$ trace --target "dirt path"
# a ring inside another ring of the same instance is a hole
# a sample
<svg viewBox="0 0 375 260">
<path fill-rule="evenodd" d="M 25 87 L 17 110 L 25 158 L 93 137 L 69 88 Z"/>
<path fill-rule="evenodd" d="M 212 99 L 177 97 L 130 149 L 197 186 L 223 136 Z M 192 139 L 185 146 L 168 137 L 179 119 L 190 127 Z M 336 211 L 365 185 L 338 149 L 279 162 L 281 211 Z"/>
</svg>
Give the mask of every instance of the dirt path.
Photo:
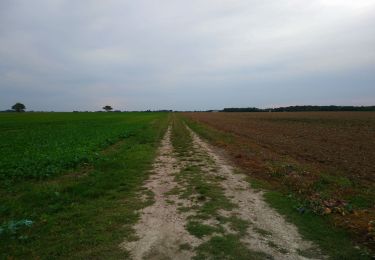
<svg viewBox="0 0 375 260">
<path fill-rule="evenodd" d="M 130 252 L 133 259 L 190 259 L 194 257 L 201 259 L 211 258 L 242 259 L 320 259 L 324 258 L 313 244 L 302 239 L 295 226 L 285 221 L 283 217 L 265 203 L 261 192 L 251 189 L 245 175 L 237 173 L 221 156 L 214 152 L 213 148 L 201 139 L 191 129 L 184 129 L 191 140 L 185 146 L 186 151 L 178 153 L 174 149 L 171 142 L 172 130 L 170 126 L 160 146 L 158 156 L 154 165 L 154 173 L 144 186 L 154 194 L 154 203 L 141 211 L 141 218 L 135 229 L 139 239 L 132 242 L 124 242 L 121 246 Z"/>
<path fill-rule="evenodd" d="M 144 209 L 141 215 L 141 219 L 135 227 L 139 240 L 128 243 L 124 243 L 120 246 L 130 251 L 133 259 L 189 259 L 193 256 L 193 252 L 185 250 L 180 250 L 181 245 L 188 243 L 194 245 L 198 244 L 199 240 L 187 232 L 185 228 L 186 218 L 177 212 L 177 205 L 170 200 L 178 201 L 178 197 L 172 198 L 166 194 L 178 184 L 174 180 L 174 174 L 180 170 L 178 163 L 173 154 L 173 149 L 170 138 L 171 132 L 171 128 L 169 127 L 162 142 L 158 152 L 158 156 L 153 167 L 153 174 L 144 186 L 153 192 L 155 202 L 150 206 Z"/>
</svg>

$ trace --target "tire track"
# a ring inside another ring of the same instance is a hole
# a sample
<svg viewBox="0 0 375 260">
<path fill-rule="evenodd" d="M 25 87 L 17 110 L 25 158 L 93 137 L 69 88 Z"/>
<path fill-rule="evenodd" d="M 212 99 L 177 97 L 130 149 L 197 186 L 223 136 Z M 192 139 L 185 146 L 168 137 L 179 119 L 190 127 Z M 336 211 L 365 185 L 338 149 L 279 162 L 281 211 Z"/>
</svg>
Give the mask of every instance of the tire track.
<svg viewBox="0 0 375 260">
<path fill-rule="evenodd" d="M 155 202 L 150 206 L 143 209 L 141 213 L 141 219 L 135 227 L 136 233 L 139 240 L 130 242 L 123 242 L 120 246 L 129 251 L 132 259 L 190 259 L 195 253 L 191 250 L 181 250 L 184 244 L 195 246 L 199 243 L 198 239 L 188 233 L 185 228 L 186 218 L 183 214 L 178 214 L 176 202 L 171 203 L 170 198 L 167 193 L 176 187 L 177 183 L 174 180 L 174 174 L 179 171 L 178 163 L 173 153 L 173 148 L 171 144 L 171 127 L 169 127 L 163 139 L 158 152 L 158 156 L 153 166 L 153 173 L 144 186 L 153 193 Z M 179 201 L 177 197 L 173 200 Z"/>
<path fill-rule="evenodd" d="M 175 154 L 171 141 L 172 128 L 170 125 L 163 139 L 157 157 L 153 166 L 153 174 L 143 186 L 154 194 L 154 203 L 141 211 L 141 217 L 138 223 L 134 228 L 139 240 L 129 242 L 125 241 L 120 246 L 128 251 L 133 259 L 190 259 L 196 257 L 203 259 L 216 257 L 230 259 L 321 259 L 325 258 L 314 244 L 303 239 L 295 226 L 289 223 L 264 201 L 262 192 L 251 189 L 245 175 L 237 173 L 210 145 L 205 142 L 189 128 L 183 127 L 191 141 L 185 151 Z M 212 247 L 214 241 L 228 241 L 233 243 L 234 251 L 219 251 L 222 249 Z M 177 131 L 182 129 L 172 129 Z"/>
</svg>

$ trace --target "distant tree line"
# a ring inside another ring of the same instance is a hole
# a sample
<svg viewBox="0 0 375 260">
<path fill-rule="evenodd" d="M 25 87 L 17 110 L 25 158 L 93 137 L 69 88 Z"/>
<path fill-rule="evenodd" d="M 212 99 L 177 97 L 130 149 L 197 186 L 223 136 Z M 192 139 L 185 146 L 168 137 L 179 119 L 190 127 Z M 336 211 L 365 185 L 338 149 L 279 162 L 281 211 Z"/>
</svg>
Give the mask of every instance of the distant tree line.
<svg viewBox="0 0 375 260">
<path fill-rule="evenodd" d="M 268 108 L 262 109 L 254 107 L 240 108 L 225 108 L 221 110 L 216 110 L 194 111 L 183 111 L 186 112 L 300 112 L 317 111 L 315 112 L 324 111 L 375 111 L 375 106 L 337 106 L 333 105 L 327 106 L 320 106 L 306 105 L 304 106 L 293 106 L 273 108 Z M 25 112 L 26 108 L 24 104 L 20 103 L 16 103 L 16 104 L 12 106 L 10 110 L 0 111 L 1 112 Z M 163 110 L 155 110 L 133 111 L 127 111 L 115 110 L 112 112 L 174 112 L 172 110 L 161 109 Z M 102 108 L 107 112 L 111 112 L 113 109 L 111 106 L 107 105 Z M 79 112 L 92 112 L 90 111 L 72 111 L 76 113 Z M 102 111 L 94 111 L 97 112 L 104 112 Z M 29 112 L 34 112 L 33 110 Z"/>
<path fill-rule="evenodd" d="M 249 107 L 247 108 L 225 108 L 221 111 L 224 112 L 262 112 L 266 111 L 264 109 L 260 109 L 255 107 Z"/>
<path fill-rule="evenodd" d="M 333 106 L 335 105 L 327 106 L 313 106 L 309 105 L 307 106 L 292 106 L 284 107 L 272 108 L 260 109 L 255 107 L 241 108 L 225 108 L 220 112 L 306 112 L 311 111 L 317 112 L 322 111 L 320 112 L 327 111 L 375 111 L 375 106 Z"/>
</svg>

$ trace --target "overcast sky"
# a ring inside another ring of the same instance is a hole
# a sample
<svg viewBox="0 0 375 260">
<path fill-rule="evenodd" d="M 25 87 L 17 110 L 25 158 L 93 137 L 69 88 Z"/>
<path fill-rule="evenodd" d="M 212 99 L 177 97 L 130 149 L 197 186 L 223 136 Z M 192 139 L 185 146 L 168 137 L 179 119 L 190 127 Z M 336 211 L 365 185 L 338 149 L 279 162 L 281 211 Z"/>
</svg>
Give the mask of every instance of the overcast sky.
<svg viewBox="0 0 375 260">
<path fill-rule="evenodd" d="M 112 105 L 115 109 L 128 110 L 159 109 L 191 110 L 249 106 L 268 107 L 304 104 L 375 105 L 375 0 L 159 0 L 93 0 L 87 1 L 65 0 L 0 0 L 0 110 L 8 109 L 16 102 L 23 102 L 29 110 L 50 110 L 61 111 L 84 110 L 98 110 L 105 105 Z"/>
</svg>

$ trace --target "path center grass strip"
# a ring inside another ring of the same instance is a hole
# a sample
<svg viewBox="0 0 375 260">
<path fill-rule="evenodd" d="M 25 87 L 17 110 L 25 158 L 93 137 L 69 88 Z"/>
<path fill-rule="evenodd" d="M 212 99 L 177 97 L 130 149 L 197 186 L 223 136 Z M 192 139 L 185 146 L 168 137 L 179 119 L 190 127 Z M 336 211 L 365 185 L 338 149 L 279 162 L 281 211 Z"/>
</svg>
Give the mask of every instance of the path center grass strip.
<svg viewBox="0 0 375 260">
<path fill-rule="evenodd" d="M 79 140 L 80 136 L 85 136 L 87 131 L 89 136 L 110 136 L 115 140 L 122 140 L 102 152 L 98 152 L 104 139 L 96 138 L 94 144 L 89 143 L 86 147 L 83 142 L 77 144 L 91 156 L 91 152 L 97 151 L 97 157 L 72 171 L 64 172 L 64 167 L 58 166 L 61 172 L 47 179 L 35 180 L 38 172 L 29 172 L 22 175 L 21 181 L 15 182 L 11 173 L 8 177 L 12 180 L 12 184 L 1 188 L 0 207 L 0 259 L 15 258 L 19 259 L 32 258 L 52 259 L 61 258 L 87 259 L 98 258 L 121 258 L 126 257 L 127 253 L 121 250 L 118 245 L 126 239 L 131 239 L 134 234 L 131 226 L 135 223 L 138 217 L 136 210 L 145 206 L 147 202 L 142 202 L 137 194 L 141 191 L 142 183 L 148 176 L 159 142 L 165 131 L 168 123 L 168 113 L 140 113 L 112 115 L 90 113 L 79 115 L 82 120 L 88 119 L 86 127 L 81 126 L 82 122 L 73 115 L 70 121 L 68 114 L 58 116 L 54 119 L 64 118 L 63 123 L 53 120 L 53 115 L 47 114 L 53 122 L 45 123 L 51 126 L 41 131 L 39 123 L 31 122 L 28 126 L 30 131 L 49 133 L 56 138 L 56 143 L 63 143 L 65 137 L 70 140 Z M 17 125 L 24 121 L 28 122 L 31 118 L 14 118 L 8 121 L 8 127 Z M 69 135 L 62 134 L 61 125 L 70 127 Z M 19 129 L 15 129 L 21 136 L 23 132 Z M 126 136 L 118 136 L 122 134 L 127 132 Z"/>
<path fill-rule="evenodd" d="M 191 134 L 180 116 L 173 116 L 173 123 L 172 142 L 176 152 L 177 157 L 184 166 L 175 176 L 175 179 L 179 185 L 171 194 L 177 194 L 182 199 L 188 199 L 191 203 L 191 207 L 181 206 L 177 209 L 181 212 L 189 212 L 187 219 L 186 229 L 192 235 L 200 239 L 205 239 L 198 247 L 194 248 L 196 256 L 192 259 L 271 259 L 268 254 L 250 249 L 241 241 L 242 237 L 246 234 L 249 223 L 229 212 L 239 206 L 232 203 L 226 195 L 220 183 L 223 179 L 213 173 L 218 170 L 212 158 L 204 151 L 194 146 L 194 142 Z M 227 213 L 228 217 L 222 216 L 223 211 Z"/>
</svg>

